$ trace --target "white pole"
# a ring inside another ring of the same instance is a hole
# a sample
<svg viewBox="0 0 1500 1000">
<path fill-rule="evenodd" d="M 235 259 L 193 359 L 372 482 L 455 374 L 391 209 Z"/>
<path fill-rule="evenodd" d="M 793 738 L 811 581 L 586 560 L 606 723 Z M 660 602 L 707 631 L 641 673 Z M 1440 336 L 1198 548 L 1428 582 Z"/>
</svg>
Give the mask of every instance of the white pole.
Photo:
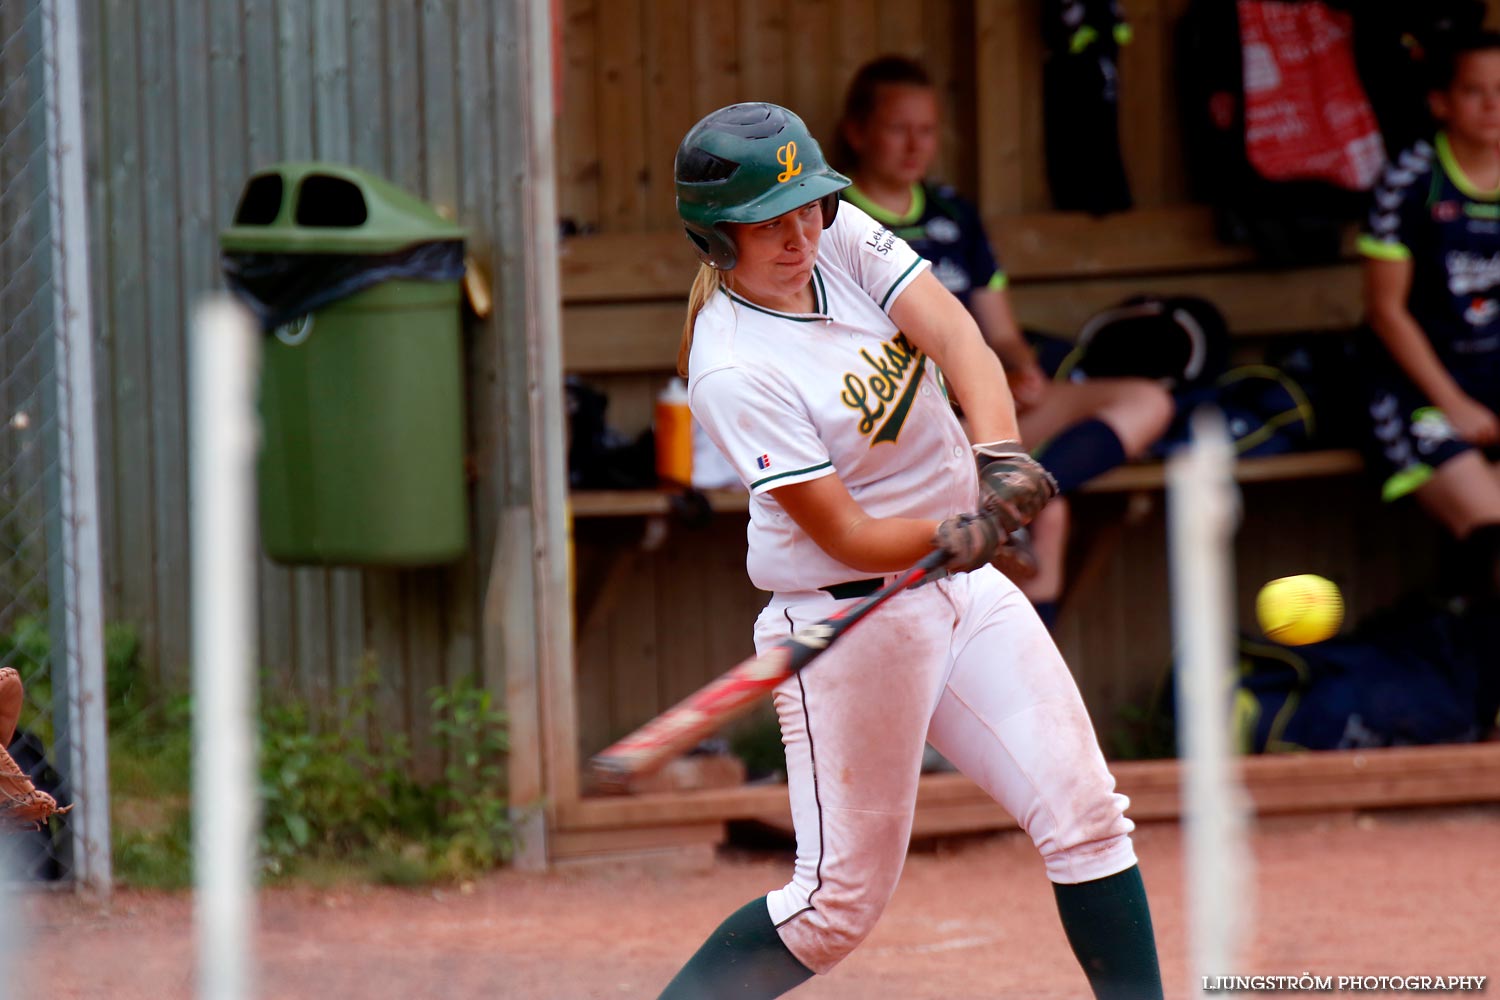
<svg viewBox="0 0 1500 1000">
<path fill-rule="evenodd" d="M 64 589 L 70 732 L 70 779 L 77 807 L 72 818 L 74 876 L 80 884 L 107 895 L 112 883 L 98 486 L 96 469 L 91 297 L 77 0 L 51 0 L 43 6 L 42 21 L 48 71 L 46 75 L 48 177 L 58 387 L 59 451 Z"/>
<path fill-rule="evenodd" d="M 1170 568 L 1176 662 L 1179 756 L 1184 775 L 1182 811 L 1185 841 L 1188 926 L 1190 938 L 1189 996 L 1203 991 L 1203 978 L 1235 974 L 1249 903 L 1248 798 L 1234 770 L 1231 713 L 1235 635 L 1233 604 L 1232 539 L 1238 520 L 1238 494 L 1233 478 L 1234 453 L 1221 413 L 1205 407 L 1192 416 L 1192 444 L 1168 462 Z"/>
<path fill-rule="evenodd" d="M 194 706 L 193 813 L 199 996 L 211 1000 L 237 1000 L 253 995 L 253 965 L 249 943 L 255 928 L 253 884 L 257 818 L 254 731 L 257 630 L 253 476 L 258 436 L 255 397 L 259 360 L 259 336 L 249 313 L 222 295 L 200 305 L 193 320 L 191 416 L 192 596 Z"/>
</svg>

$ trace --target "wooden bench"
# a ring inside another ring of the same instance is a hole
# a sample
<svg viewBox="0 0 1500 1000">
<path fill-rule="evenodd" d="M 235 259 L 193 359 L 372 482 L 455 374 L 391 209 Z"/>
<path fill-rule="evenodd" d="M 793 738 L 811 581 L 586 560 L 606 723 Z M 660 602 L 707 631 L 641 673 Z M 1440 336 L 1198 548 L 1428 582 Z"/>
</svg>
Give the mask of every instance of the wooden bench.
<svg viewBox="0 0 1500 1000">
<path fill-rule="evenodd" d="M 1238 482 L 1260 482 L 1351 475 L 1363 470 L 1364 464 L 1359 451 L 1338 449 L 1245 458 L 1236 462 L 1235 473 Z M 570 494 L 573 518 L 591 518 L 664 515 L 670 513 L 673 490 L 580 490 Z M 1087 494 L 1124 493 L 1163 489 L 1165 482 L 1165 465 L 1159 462 L 1144 462 L 1120 467 L 1084 485 L 1080 491 Z M 739 513 L 748 511 L 748 495 L 743 490 L 700 490 L 714 513 Z"/>
</svg>

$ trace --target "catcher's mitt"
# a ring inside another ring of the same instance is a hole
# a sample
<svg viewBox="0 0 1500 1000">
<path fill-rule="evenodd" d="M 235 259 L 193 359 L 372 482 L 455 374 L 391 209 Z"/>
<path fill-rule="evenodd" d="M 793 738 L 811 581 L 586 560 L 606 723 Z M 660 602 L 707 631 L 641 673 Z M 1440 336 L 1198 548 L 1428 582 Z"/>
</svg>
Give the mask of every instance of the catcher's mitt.
<svg viewBox="0 0 1500 1000">
<path fill-rule="evenodd" d="M 55 815 L 65 813 L 72 807 L 59 808 L 52 796 L 35 788 L 31 780 L 6 749 L 13 736 L 23 697 L 23 687 L 18 673 L 12 668 L 0 668 L 0 828 L 36 828 Z"/>
<path fill-rule="evenodd" d="M 60 808 L 52 796 L 37 789 L 7 750 L 0 748 L 0 827 L 17 828 L 37 828 L 53 816 L 66 813 L 72 806 Z"/>
</svg>

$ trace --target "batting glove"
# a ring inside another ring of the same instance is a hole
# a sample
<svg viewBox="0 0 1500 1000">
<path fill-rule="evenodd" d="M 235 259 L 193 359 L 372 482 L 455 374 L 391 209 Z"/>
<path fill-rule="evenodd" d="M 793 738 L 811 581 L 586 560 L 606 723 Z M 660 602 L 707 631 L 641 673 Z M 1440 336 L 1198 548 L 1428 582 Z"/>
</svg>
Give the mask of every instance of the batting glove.
<svg viewBox="0 0 1500 1000">
<path fill-rule="evenodd" d="M 949 558 L 943 567 L 950 573 L 965 572 L 980 568 L 992 561 L 1007 537 L 995 516 L 985 513 L 953 515 L 939 523 L 932 538 L 933 547 L 944 552 Z"/>
<path fill-rule="evenodd" d="M 983 509 L 994 514 L 1007 535 L 1028 524 L 1059 491 L 1055 479 L 1014 440 L 973 446 L 979 467 L 980 498 Z"/>
</svg>

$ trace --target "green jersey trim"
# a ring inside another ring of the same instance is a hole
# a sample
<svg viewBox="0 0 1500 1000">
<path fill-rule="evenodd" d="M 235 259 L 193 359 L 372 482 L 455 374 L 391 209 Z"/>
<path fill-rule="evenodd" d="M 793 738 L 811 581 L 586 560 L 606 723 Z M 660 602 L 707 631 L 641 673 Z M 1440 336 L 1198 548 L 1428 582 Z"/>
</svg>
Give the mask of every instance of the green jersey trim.
<svg viewBox="0 0 1500 1000">
<path fill-rule="evenodd" d="M 1358 252 L 1363 256 L 1375 259 L 1389 261 L 1406 261 L 1412 259 L 1412 254 L 1409 248 L 1399 242 L 1385 241 L 1368 234 L 1361 234 L 1358 238 L 1356 245 Z"/>
<path fill-rule="evenodd" d="M 881 301 L 879 305 L 882 310 L 886 311 L 889 302 L 896 289 L 900 287 L 912 271 L 922 264 L 927 262 L 919 256 L 898 278 L 893 284 Z"/>
<path fill-rule="evenodd" d="M 831 460 L 809 467 L 775 474 L 750 483 L 749 489 L 753 491 L 767 483 L 786 478 L 823 470 L 832 466 Z"/>
<path fill-rule="evenodd" d="M 755 304 L 721 285 L 720 290 L 734 302 L 762 313 L 796 322 L 806 323 L 818 321 L 827 318 L 819 314 L 794 314 L 777 311 Z M 816 303 L 816 288 L 815 290 L 815 305 Z"/>
<path fill-rule="evenodd" d="M 990 279 L 986 286 L 989 291 L 1001 291 L 1008 288 L 1009 282 L 1008 275 L 1003 271 L 997 271 Z"/>
<path fill-rule="evenodd" d="M 1463 194 L 1475 200 L 1495 202 L 1500 199 L 1500 186 L 1487 191 L 1477 186 L 1464 172 L 1454 156 L 1446 132 L 1439 132 L 1435 139 L 1435 147 L 1439 161 L 1444 171 Z"/>
<path fill-rule="evenodd" d="M 926 195 L 924 186 L 917 182 L 911 186 L 911 203 L 907 213 L 895 213 L 875 203 L 854 185 L 844 189 L 842 195 L 850 202 L 864 211 L 877 221 L 890 228 L 913 225 L 922 215 L 926 207 Z"/>
</svg>

